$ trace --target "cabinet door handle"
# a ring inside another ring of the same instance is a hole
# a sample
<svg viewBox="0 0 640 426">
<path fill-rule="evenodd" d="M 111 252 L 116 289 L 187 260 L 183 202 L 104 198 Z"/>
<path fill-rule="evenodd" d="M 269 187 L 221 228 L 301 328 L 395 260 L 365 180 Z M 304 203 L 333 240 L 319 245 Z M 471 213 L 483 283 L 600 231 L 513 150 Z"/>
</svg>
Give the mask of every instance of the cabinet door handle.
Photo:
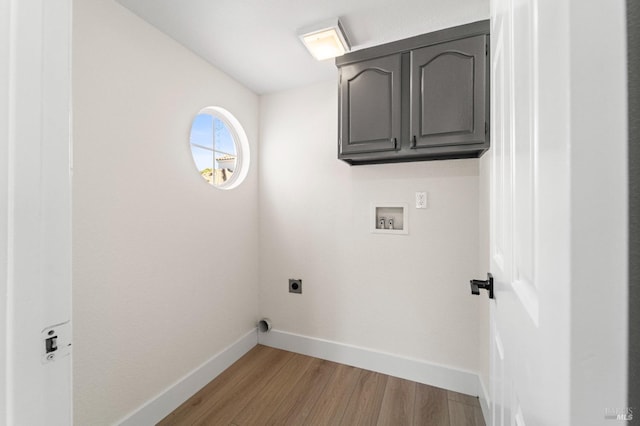
<svg viewBox="0 0 640 426">
<path fill-rule="evenodd" d="M 395 150 L 397 150 L 397 138 L 392 138 L 393 148 Z"/>
<path fill-rule="evenodd" d="M 416 149 L 417 143 L 417 139 L 415 135 L 414 135 L 411 140 L 410 143 L 410 149 Z"/>
</svg>

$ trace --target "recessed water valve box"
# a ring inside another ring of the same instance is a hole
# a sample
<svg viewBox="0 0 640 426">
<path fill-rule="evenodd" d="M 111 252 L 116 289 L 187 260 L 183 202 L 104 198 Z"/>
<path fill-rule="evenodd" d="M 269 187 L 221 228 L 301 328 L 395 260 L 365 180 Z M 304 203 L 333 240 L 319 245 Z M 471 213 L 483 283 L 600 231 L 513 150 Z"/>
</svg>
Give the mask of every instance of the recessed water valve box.
<svg viewBox="0 0 640 426">
<path fill-rule="evenodd" d="M 371 213 L 371 227 L 370 229 L 372 233 L 389 234 L 408 234 L 408 203 L 373 203 Z"/>
</svg>

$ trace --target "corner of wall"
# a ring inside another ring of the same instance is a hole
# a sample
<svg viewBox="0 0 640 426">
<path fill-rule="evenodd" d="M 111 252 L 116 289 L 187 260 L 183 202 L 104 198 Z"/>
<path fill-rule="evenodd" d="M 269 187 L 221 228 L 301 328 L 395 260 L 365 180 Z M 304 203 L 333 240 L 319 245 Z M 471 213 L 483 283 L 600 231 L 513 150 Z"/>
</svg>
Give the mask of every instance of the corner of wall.
<svg viewBox="0 0 640 426">
<path fill-rule="evenodd" d="M 256 330 L 251 330 L 231 345 L 216 354 L 204 363 L 183 377 L 121 420 L 115 423 L 124 426 L 131 426 L 156 424 L 178 407 L 253 348 L 257 343 Z"/>
</svg>

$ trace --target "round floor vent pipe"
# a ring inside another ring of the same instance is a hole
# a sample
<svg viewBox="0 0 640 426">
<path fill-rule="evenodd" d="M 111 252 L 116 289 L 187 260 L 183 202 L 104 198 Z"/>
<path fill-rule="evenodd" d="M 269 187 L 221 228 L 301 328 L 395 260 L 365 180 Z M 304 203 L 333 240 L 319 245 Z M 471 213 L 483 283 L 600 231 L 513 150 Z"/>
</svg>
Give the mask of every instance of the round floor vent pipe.
<svg viewBox="0 0 640 426">
<path fill-rule="evenodd" d="M 271 330 L 272 326 L 271 320 L 268 318 L 262 318 L 258 323 L 258 330 L 263 333 L 269 332 Z"/>
</svg>

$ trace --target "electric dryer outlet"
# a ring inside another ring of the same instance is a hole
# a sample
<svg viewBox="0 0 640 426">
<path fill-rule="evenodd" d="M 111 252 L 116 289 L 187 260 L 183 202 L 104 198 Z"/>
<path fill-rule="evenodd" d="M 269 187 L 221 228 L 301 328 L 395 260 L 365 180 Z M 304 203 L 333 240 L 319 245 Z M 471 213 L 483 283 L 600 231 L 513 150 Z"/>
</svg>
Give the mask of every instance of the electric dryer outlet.
<svg viewBox="0 0 640 426">
<path fill-rule="evenodd" d="M 289 279 L 289 291 L 290 293 L 294 293 L 301 294 L 302 292 L 302 279 Z"/>
</svg>

